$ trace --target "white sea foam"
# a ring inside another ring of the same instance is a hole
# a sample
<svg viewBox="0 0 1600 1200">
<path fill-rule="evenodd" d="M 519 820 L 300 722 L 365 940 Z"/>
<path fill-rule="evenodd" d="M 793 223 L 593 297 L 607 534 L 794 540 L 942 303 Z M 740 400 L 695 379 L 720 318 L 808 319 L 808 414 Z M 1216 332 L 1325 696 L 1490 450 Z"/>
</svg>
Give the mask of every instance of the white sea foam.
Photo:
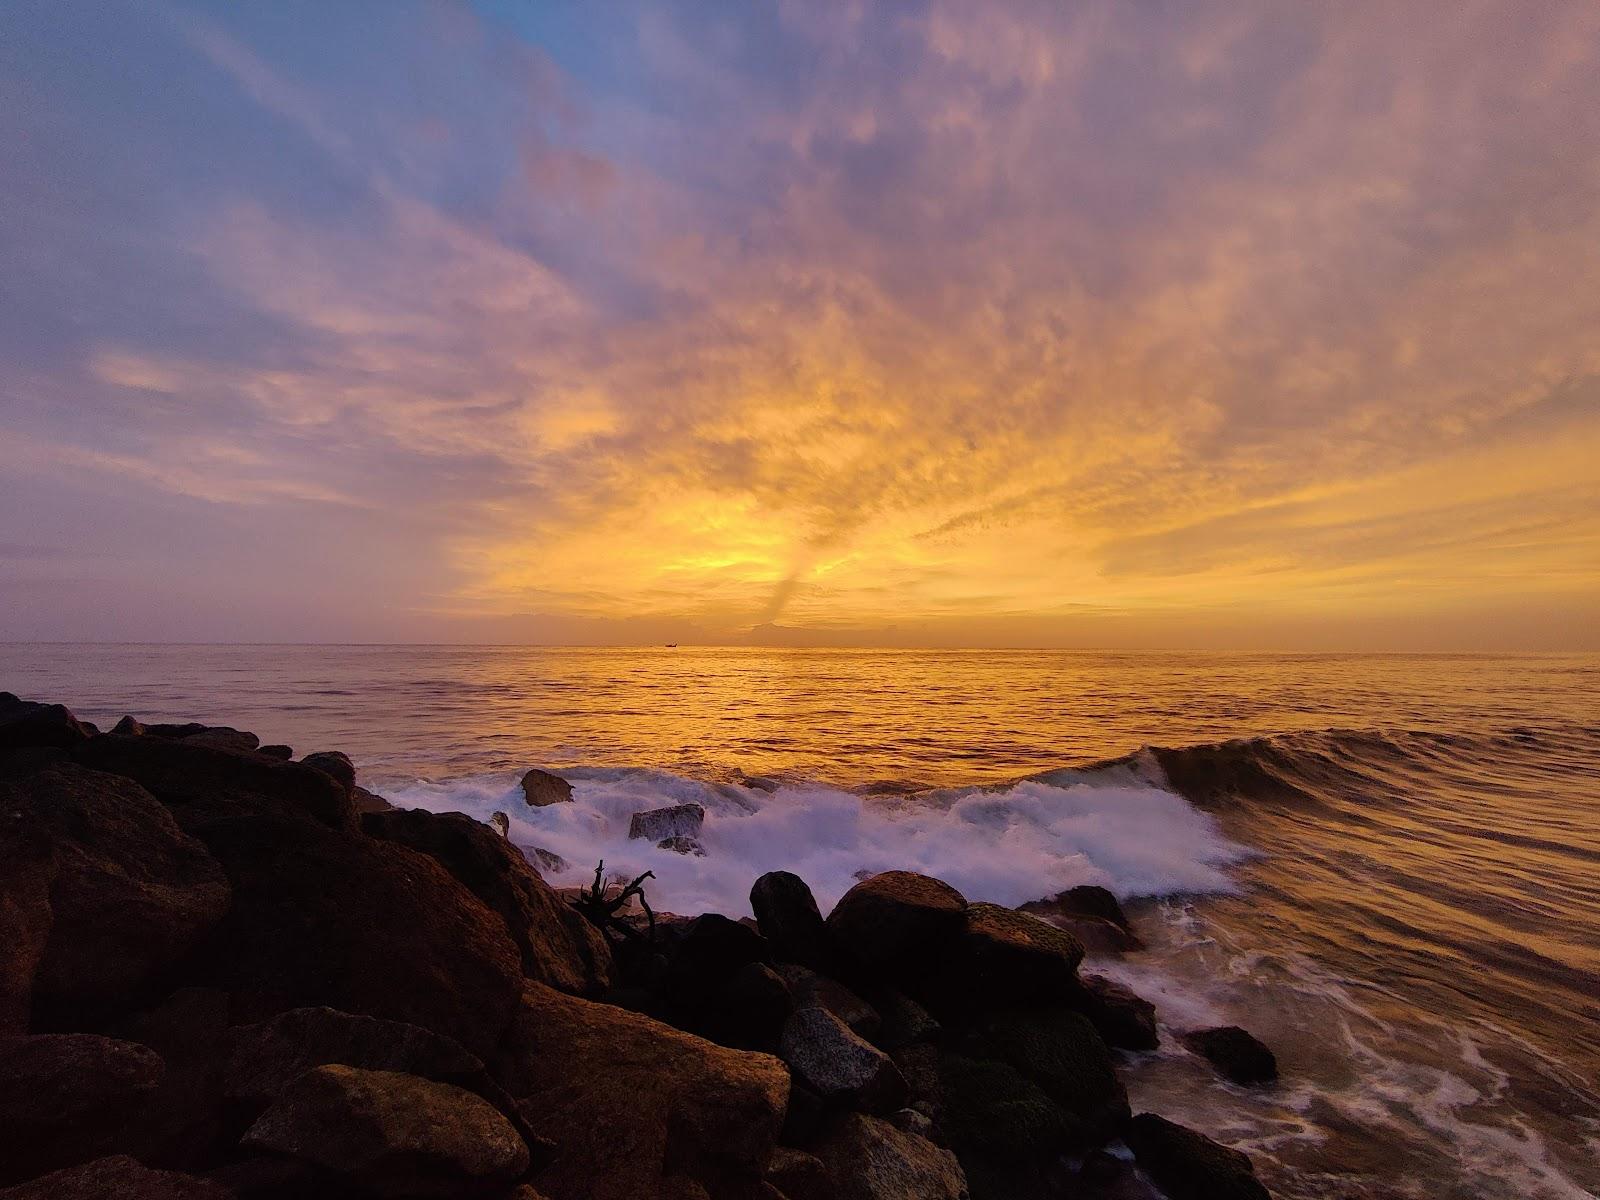
<svg viewBox="0 0 1600 1200">
<path fill-rule="evenodd" d="M 1211 818 L 1171 792 L 1133 781 L 1050 783 L 1034 780 L 998 790 L 970 789 L 899 798 L 867 797 L 823 786 L 789 785 L 772 792 L 742 785 L 701 781 L 661 771 L 589 768 L 562 771 L 574 787 L 574 802 L 533 809 L 524 804 L 514 772 L 387 786 L 382 790 L 399 806 L 463 812 L 486 821 L 496 809 L 510 815 L 510 838 L 525 849 L 537 846 L 560 855 L 570 864 L 568 871 L 545 874 L 556 885 L 587 883 L 601 858 L 610 874 L 655 871 L 649 894 L 656 907 L 673 912 L 747 914 L 750 885 L 768 870 L 790 870 L 807 880 L 825 912 L 862 874 L 894 869 L 915 870 L 946 880 L 971 899 L 1014 905 L 1079 884 L 1102 884 L 1122 898 L 1230 890 L 1225 868 L 1248 853 L 1222 836 Z M 704 806 L 703 857 L 687 857 L 627 836 L 632 813 L 687 802 Z"/>
</svg>

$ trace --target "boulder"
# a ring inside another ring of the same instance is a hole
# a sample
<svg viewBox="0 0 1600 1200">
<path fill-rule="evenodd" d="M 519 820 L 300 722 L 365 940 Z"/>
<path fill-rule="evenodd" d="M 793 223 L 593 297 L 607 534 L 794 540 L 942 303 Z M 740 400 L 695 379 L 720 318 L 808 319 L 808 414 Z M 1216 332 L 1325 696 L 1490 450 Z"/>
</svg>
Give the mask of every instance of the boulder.
<svg viewBox="0 0 1600 1200">
<path fill-rule="evenodd" d="M 301 759 L 302 764 L 323 772 L 342 786 L 347 793 L 352 792 L 356 785 L 356 770 L 350 758 L 341 751 L 323 751 L 306 755 Z"/>
<path fill-rule="evenodd" d="M 827 931 L 812 892 L 800 877 L 785 871 L 767 872 L 757 879 L 751 889 L 750 902 L 761 932 L 771 945 L 774 958 L 778 962 L 798 964 L 826 974 L 833 966 Z"/>
<path fill-rule="evenodd" d="M 850 1030 L 836 1015 L 821 1007 L 798 1008 L 784 1024 L 779 1051 L 799 1079 L 829 1102 L 879 1113 L 891 1112 L 903 1105 L 909 1095 L 906 1082 L 890 1057 Z"/>
<path fill-rule="evenodd" d="M 1254 1175 L 1254 1167 L 1247 1155 L 1224 1146 L 1203 1135 L 1154 1114 L 1145 1113 L 1131 1118 L 1124 1132 L 1124 1140 L 1133 1151 L 1140 1168 L 1173 1200 L 1270 1200 L 1269 1193 Z"/>
<path fill-rule="evenodd" d="M 788 1200 L 826 1200 L 830 1194 L 825 1165 L 815 1155 L 787 1146 L 780 1146 L 774 1149 L 766 1167 L 764 1181 Z"/>
<path fill-rule="evenodd" d="M 258 1021 L 288 1009 L 321 1006 L 418 1025 L 450 1037 L 481 1055 L 494 1045 L 516 1005 L 522 984 L 522 958 L 503 921 L 429 856 L 403 845 L 336 833 L 309 821 L 264 817 L 237 817 L 208 824 L 199 834 L 226 871 L 234 889 L 234 904 L 210 941 L 199 969 L 214 983 L 233 994 L 235 1020 Z"/>
<path fill-rule="evenodd" d="M 0 783 L 0 812 L 16 815 L 51 847 L 48 933 L 36 966 L 32 1002 L 36 1020 L 58 1027 L 68 1015 L 94 1012 L 125 1003 L 192 950 L 221 919 L 229 904 L 230 888 L 222 869 L 201 843 L 181 831 L 169 812 L 139 785 L 123 778 L 64 764 L 19 780 Z M 17 903 L 37 905 L 26 898 L 38 879 L 38 859 L 25 856 Z M 40 929 L 35 924 L 22 942 L 28 945 Z"/>
<path fill-rule="evenodd" d="M 460 1088 L 398 1072 L 367 1070 L 332 1063 L 311 1069 L 292 1082 L 246 1133 L 242 1145 L 304 1160 L 326 1168 L 380 1197 L 457 1195 L 515 1181 L 529 1166 L 529 1148 L 504 1116 L 481 1098 Z"/>
<path fill-rule="evenodd" d="M 848 890 L 825 921 L 832 942 L 851 957 L 854 966 L 862 973 L 895 975 L 908 969 L 921 969 L 932 950 L 961 933 L 965 921 L 966 901 L 953 887 L 931 877 L 903 871 L 890 871 L 870 877 Z"/>
<path fill-rule="evenodd" d="M 72 747 L 90 735 L 67 707 L 22 700 L 10 692 L 0 692 L 0 750 L 21 747 Z"/>
<path fill-rule="evenodd" d="M 1043 1090 L 1066 1117 L 1061 1141 L 1066 1148 L 1092 1149 L 1112 1138 L 1130 1113 L 1126 1092 L 1115 1071 L 1111 1053 L 1087 1019 L 1080 1014 L 1059 1008 L 1017 1008 L 989 1014 L 973 1033 L 985 1056 L 1006 1064 Z"/>
<path fill-rule="evenodd" d="M 874 1005 L 881 1018 L 881 1026 L 873 1040 L 884 1049 L 892 1051 L 914 1043 L 938 1040 L 942 1032 L 940 1024 L 925 1007 L 896 989 L 884 988 L 874 992 Z"/>
<path fill-rule="evenodd" d="M 246 815 L 297 817 L 339 829 L 353 828 L 354 818 L 349 792 L 324 772 L 300 763 L 274 761 L 254 754 L 238 754 L 179 738 L 102 735 L 79 744 L 72 753 L 76 760 L 89 768 L 134 779 L 169 808 L 181 827 L 191 834 L 210 822 Z"/>
<path fill-rule="evenodd" d="M 940 1128 L 965 1165 L 970 1161 L 1011 1160 L 1038 1163 L 1060 1154 L 1070 1142 L 1071 1122 L 1045 1091 L 1006 1063 L 946 1052 L 939 1057 L 942 1102 L 939 1112 Z"/>
<path fill-rule="evenodd" d="M 1147 1051 L 1157 1048 L 1159 1041 L 1154 1005 L 1135 994 L 1131 989 L 1099 975 L 1080 976 L 1079 986 L 1069 1002 L 1074 1009 L 1086 1016 L 1109 1046 L 1136 1051 Z"/>
<path fill-rule="evenodd" d="M 628 1200 L 658 1194 L 669 1175 L 689 1176 L 715 1194 L 756 1188 L 783 1121 L 789 1093 L 789 1073 L 782 1062 L 772 1056 L 724 1048 L 635 1013 L 566 995 L 539 984 L 530 984 L 492 1067 L 507 1091 L 521 1101 L 520 1108 L 533 1133 L 554 1143 L 554 1157 L 531 1181 L 552 1200 Z"/>
<path fill-rule="evenodd" d="M 702 844 L 696 838 L 680 836 L 674 836 L 663 839 L 657 843 L 657 848 L 668 851 L 694 857 L 706 857 L 706 852 Z"/>
<path fill-rule="evenodd" d="M 268 744 L 259 746 L 256 752 L 263 757 L 280 761 L 287 761 L 292 760 L 294 756 L 292 747 L 282 744 Z"/>
<path fill-rule="evenodd" d="M 129 1155 L 114 1155 L 58 1170 L 13 1187 L 0 1189 L 0 1200 L 238 1200 L 238 1193 L 222 1184 L 173 1171 L 150 1169 Z"/>
<path fill-rule="evenodd" d="M 1224 1077 L 1237 1084 L 1248 1085 L 1270 1082 L 1277 1079 L 1278 1071 L 1275 1057 L 1271 1050 L 1248 1032 L 1237 1026 L 1225 1026 L 1186 1033 L 1182 1040 L 1188 1048 L 1206 1058 Z"/>
<path fill-rule="evenodd" d="M 1079 885 L 1047 899 L 1022 904 L 1020 909 L 1074 934 L 1092 954 L 1116 954 L 1143 949 L 1143 942 L 1134 932 L 1119 902 L 1109 890 L 1095 885 Z"/>
<path fill-rule="evenodd" d="M 385 798 L 357 785 L 351 789 L 351 803 L 354 816 L 358 818 L 369 813 L 395 811 L 397 807 Z"/>
<path fill-rule="evenodd" d="M 775 968 L 788 987 L 796 1008 L 819 1007 L 830 1011 L 842 1021 L 857 1035 L 870 1041 L 875 1040 L 883 1021 L 877 1011 L 853 991 L 838 982 L 805 967 L 786 962 Z"/>
<path fill-rule="evenodd" d="M 702 805 L 688 803 L 665 808 L 634 813 L 630 819 L 629 839 L 644 839 L 658 844 L 665 839 L 681 837 L 695 840 L 701 831 L 705 814 Z"/>
<path fill-rule="evenodd" d="M 399 810 L 362 816 L 362 829 L 372 837 L 409 847 L 430 856 L 501 919 L 520 952 L 524 976 L 575 993 L 596 995 L 611 985 L 612 955 L 604 936 L 572 906 L 561 901 L 516 846 L 472 818 L 456 813 L 436 814 L 421 810 Z"/>
<path fill-rule="evenodd" d="M 569 863 L 560 854 L 541 847 L 534 846 L 527 848 L 527 853 L 532 855 L 537 869 L 542 872 L 561 873 L 569 869 Z"/>
<path fill-rule="evenodd" d="M 964 929 L 945 946 L 944 952 L 926 963 L 921 979 L 907 985 L 941 1017 L 964 1016 L 996 1006 L 1060 1002 L 1071 996 L 1077 988 L 1077 969 L 1085 950 L 1074 936 L 1028 914 L 994 904 L 976 903 L 968 907 Z"/>
<path fill-rule="evenodd" d="M 242 731 L 228 727 L 206 727 L 198 732 L 187 735 L 179 739 L 187 745 L 209 747 L 237 754 L 245 754 L 254 753 L 260 745 L 259 738 L 252 732 Z"/>
<path fill-rule="evenodd" d="M 35 976 L 47 942 L 52 922 L 49 892 L 58 868 L 47 831 L 24 811 L 3 801 L 10 793 L 0 781 L 0 1037 L 28 1032 Z"/>
<path fill-rule="evenodd" d="M 97 1157 L 134 1149 L 136 1120 L 141 1108 L 160 1083 L 164 1068 L 161 1058 L 147 1047 L 94 1034 L 53 1034 L 0 1039 L 0 1182 L 1 1186 Z"/>
<path fill-rule="evenodd" d="M 537 769 L 531 769 L 522 777 L 520 785 L 526 802 L 531 807 L 541 807 L 556 803 L 572 802 L 574 790 L 567 781 L 553 774 Z"/>
<path fill-rule="evenodd" d="M 902 1200 L 913 1196 L 919 1200 L 967 1200 L 968 1190 L 964 1173 L 953 1154 L 921 1137 L 904 1132 L 888 1122 L 854 1112 L 845 1116 L 816 1147 L 817 1157 L 822 1161 L 828 1185 L 827 1195 L 835 1200 Z"/>
</svg>

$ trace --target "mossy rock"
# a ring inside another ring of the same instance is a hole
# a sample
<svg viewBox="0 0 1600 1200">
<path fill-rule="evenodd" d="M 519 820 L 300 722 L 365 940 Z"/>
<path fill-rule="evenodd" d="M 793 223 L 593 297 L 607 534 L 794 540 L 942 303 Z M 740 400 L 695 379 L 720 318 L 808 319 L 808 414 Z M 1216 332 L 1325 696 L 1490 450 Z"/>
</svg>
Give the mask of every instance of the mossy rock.
<svg viewBox="0 0 1600 1200">
<path fill-rule="evenodd" d="M 1080 1014 L 1061 1008 L 1019 1008 L 993 1013 L 976 1028 L 971 1044 L 988 1058 L 1011 1067 L 1039 1089 L 1060 1108 L 1065 1120 L 1064 1140 L 1073 1148 L 1093 1148 L 1112 1138 L 1130 1115 L 1127 1093 L 1116 1074 L 1111 1053 L 1091 1023 Z"/>
</svg>

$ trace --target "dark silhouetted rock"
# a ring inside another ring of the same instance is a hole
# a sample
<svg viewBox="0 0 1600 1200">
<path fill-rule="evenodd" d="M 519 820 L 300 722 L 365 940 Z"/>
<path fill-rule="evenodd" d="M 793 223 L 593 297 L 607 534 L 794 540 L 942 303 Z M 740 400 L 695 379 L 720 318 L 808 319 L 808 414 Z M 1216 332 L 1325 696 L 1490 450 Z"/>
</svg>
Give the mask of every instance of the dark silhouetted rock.
<svg viewBox="0 0 1600 1200">
<path fill-rule="evenodd" d="M 657 843 L 673 837 L 697 838 L 703 825 L 704 809 L 699 804 L 688 803 L 670 807 L 634 813 L 630 819 L 629 839 L 642 839 Z"/>
<path fill-rule="evenodd" d="M 1118 954 L 1143 948 L 1143 943 L 1134 932 L 1119 902 L 1109 890 L 1095 885 L 1080 885 L 1046 899 L 1023 904 L 1019 908 L 1074 934 L 1091 953 Z"/>
<path fill-rule="evenodd" d="M 0 1037 L 25 1033 L 29 1026 L 35 976 L 48 939 L 52 920 L 49 891 L 58 869 L 47 830 L 31 816 L 31 812 L 6 802 L 12 794 L 0 780 Z"/>
<path fill-rule="evenodd" d="M 179 739 L 189 746 L 203 746 L 238 754 L 248 754 L 257 751 L 260 744 L 258 736 L 251 732 L 234 729 L 230 727 L 206 727 L 199 731 Z"/>
<path fill-rule="evenodd" d="M 236 1020 L 260 1020 L 284 1010 L 317 1005 L 414 1024 L 454 1038 L 480 1055 L 494 1044 L 517 1002 L 522 984 L 521 956 L 503 921 L 429 856 L 402 845 L 336 833 L 306 820 L 239 817 L 207 825 L 199 834 L 224 867 L 234 887 L 234 903 L 209 945 L 204 967 L 207 977 L 233 994 Z"/>
<path fill-rule="evenodd" d="M 356 770 L 350 758 L 341 751 L 323 751 L 305 755 L 301 761 L 303 765 L 319 770 L 340 784 L 348 794 L 356 787 Z"/>
<path fill-rule="evenodd" d="M 702 844 L 696 838 L 680 836 L 674 836 L 663 839 L 657 843 L 656 848 L 695 857 L 704 857 L 706 852 Z"/>
<path fill-rule="evenodd" d="M 13 1187 L 0 1190 L 0 1200 L 239 1200 L 239 1193 L 216 1182 L 173 1171 L 150 1169 L 129 1155 L 114 1155 L 58 1170 Z"/>
<path fill-rule="evenodd" d="M 226 1189 L 232 1200 L 367 1200 L 370 1195 L 328 1169 L 306 1161 L 273 1154 L 262 1154 L 243 1158 L 236 1158 L 206 1172 L 203 1178 Z"/>
<path fill-rule="evenodd" d="M 0 692 L 0 749 L 19 747 L 72 747 L 89 736 L 84 727 L 66 707 L 23 700 L 8 692 Z"/>
<path fill-rule="evenodd" d="M 418 809 L 363 815 L 361 828 L 375 838 L 402 844 L 431 856 L 500 918 L 518 946 L 525 976 L 579 994 L 597 994 L 611 985 L 612 957 L 604 936 L 576 910 L 558 898 L 518 848 L 481 823 L 458 813 L 435 814 Z"/>
<path fill-rule="evenodd" d="M 1090 1149 L 1112 1138 L 1130 1113 L 1126 1092 L 1115 1072 L 1113 1059 L 1103 1040 L 1084 1016 L 1061 1008 L 1019 1008 L 992 1013 L 974 1030 L 987 1056 L 1010 1066 L 1044 1091 L 1067 1118 L 1061 1141 L 1068 1148 Z"/>
<path fill-rule="evenodd" d="M 259 747 L 257 753 L 264 757 L 280 761 L 287 761 L 292 760 L 294 756 L 292 747 L 282 744 L 267 744 Z"/>
<path fill-rule="evenodd" d="M 788 1200 L 826 1200 L 831 1195 L 824 1164 L 815 1155 L 787 1146 L 779 1146 L 774 1149 L 765 1172 L 764 1181 Z"/>
<path fill-rule="evenodd" d="M 941 1017 L 964 1015 L 1001 1005 L 1059 1002 L 1071 996 L 1077 987 L 1076 971 L 1085 951 L 1074 936 L 1030 915 L 994 904 L 978 903 L 967 908 L 965 928 L 944 949 L 943 953 L 928 963 L 922 979 L 908 986 Z"/>
<path fill-rule="evenodd" d="M 109 732 L 121 736 L 145 736 L 145 728 L 136 718 L 129 714 L 122 717 L 112 728 Z"/>
<path fill-rule="evenodd" d="M 851 1031 L 836 1015 L 820 1007 L 797 1008 L 784 1025 L 779 1052 L 800 1080 L 827 1101 L 885 1114 L 903 1106 L 908 1096 L 907 1084 L 889 1056 Z"/>
<path fill-rule="evenodd" d="M 689 1176 L 716 1196 L 756 1190 L 785 1114 L 790 1076 L 783 1063 L 772 1056 L 724 1048 L 635 1013 L 569 996 L 532 983 L 492 1067 L 519 1105 L 531 1129 L 558 1147 L 551 1162 L 537 1171 L 531 1182 L 553 1200 L 628 1200 L 660 1194 L 668 1175 Z"/>
<path fill-rule="evenodd" d="M 931 951 L 960 933 L 965 923 L 966 901 L 953 887 L 931 877 L 903 871 L 892 871 L 869 877 L 846 892 L 825 921 L 833 944 L 850 955 L 856 968 L 868 973 L 894 975 L 909 968 L 922 968 L 927 964 Z"/>
<path fill-rule="evenodd" d="M 940 1068 L 941 1049 L 929 1043 L 917 1042 L 900 1047 L 891 1052 L 890 1056 L 906 1081 L 911 1104 L 934 1118 L 936 1122 L 942 1107 L 943 1089 Z"/>
<path fill-rule="evenodd" d="M 0 813 L 18 814 L 47 840 L 53 855 L 49 931 L 34 977 L 33 1006 L 36 1018 L 55 1026 L 61 1014 L 89 1012 L 134 999 L 138 991 L 189 952 L 221 919 L 228 906 L 230 889 L 223 871 L 201 843 L 181 831 L 168 811 L 140 786 L 124 778 L 65 764 L 20 780 L 0 784 Z"/>
<path fill-rule="evenodd" d="M 385 798 L 357 785 L 351 789 L 351 803 L 354 814 L 358 817 L 371 813 L 396 811 L 396 806 Z"/>
<path fill-rule="evenodd" d="M 1124 1132 L 1124 1139 L 1135 1155 L 1139 1166 L 1173 1200 L 1269 1200 L 1269 1193 L 1254 1175 L 1254 1168 L 1246 1154 L 1222 1145 L 1194 1131 L 1153 1114 L 1145 1113 L 1132 1118 Z"/>
<path fill-rule="evenodd" d="M 875 1040 L 882 1023 L 879 1013 L 858 995 L 837 981 L 798 964 L 784 963 L 777 966 L 777 972 L 784 980 L 794 998 L 795 1007 L 821 1007 L 831 1012 L 846 1024 L 857 1035 L 870 1041 Z"/>
<path fill-rule="evenodd" d="M 133 1131 L 140 1108 L 159 1084 L 164 1068 L 161 1057 L 145 1046 L 91 1034 L 56 1034 L 0 1039 L 0 1184 L 9 1184 L 93 1158 L 134 1149 Z"/>
<path fill-rule="evenodd" d="M 1007 1064 L 946 1053 L 940 1059 L 942 1102 L 939 1113 L 939 1128 L 968 1171 L 989 1161 L 1013 1161 L 1035 1168 L 1060 1154 L 1069 1143 L 1070 1127 L 1067 1117 L 1044 1091 Z"/>
<path fill-rule="evenodd" d="M 904 1132 L 886 1121 L 855 1113 L 846 1115 L 816 1147 L 816 1155 L 823 1162 L 831 1198 L 844 1200 L 967 1200 L 968 1192 L 965 1175 L 953 1154 L 921 1137 Z"/>
<path fill-rule="evenodd" d="M 1099 975 L 1080 976 L 1080 986 L 1070 1001 L 1071 1006 L 1088 1018 L 1109 1046 L 1145 1052 L 1155 1049 L 1159 1041 L 1154 1005 L 1140 997 L 1125 986 Z"/>
<path fill-rule="evenodd" d="M 553 774 L 537 769 L 530 769 L 521 779 L 521 787 L 526 803 L 533 807 L 541 807 L 556 803 L 572 802 L 574 790 L 567 781 Z"/>
<path fill-rule="evenodd" d="M 776 1051 L 784 1024 L 795 1007 L 788 985 L 771 967 L 759 962 L 750 962 L 734 971 L 720 990 L 706 1005 L 704 1025 L 690 1029 L 724 1045 L 749 1050 Z"/>
<path fill-rule="evenodd" d="M 1095 1151 L 1085 1158 L 1076 1175 L 1072 1194 L 1076 1200 L 1165 1200 L 1161 1193 L 1136 1171 L 1133 1162 L 1103 1151 Z"/>
<path fill-rule="evenodd" d="M 826 974 L 833 966 L 827 931 L 812 892 L 801 878 L 788 871 L 767 872 L 757 879 L 751 889 L 750 903 L 762 935 L 767 938 L 776 961 L 798 964 Z"/>
<path fill-rule="evenodd" d="M 324 1065 L 310 1070 L 289 1085 L 246 1134 L 241 1144 L 308 1161 L 348 1178 L 375 1195 L 386 1197 L 455 1195 L 515 1180 L 529 1165 L 529 1149 L 505 1117 L 481 1098 L 460 1088 L 398 1072 L 365 1070 L 341 1065 Z"/>
<path fill-rule="evenodd" d="M 300 763 L 274 761 L 254 754 L 238 754 L 182 740 L 153 736 L 130 737 L 115 735 L 98 736 L 76 746 L 72 756 L 86 767 L 134 779 L 170 809 L 181 827 L 192 834 L 209 822 L 244 815 L 265 815 L 307 818 L 336 829 L 353 828 L 354 819 L 349 792 L 323 772 Z"/>
<path fill-rule="evenodd" d="M 896 989 L 886 988 L 874 992 L 874 1005 L 881 1018 L 881 1027 L 873 1040 L 884 1049 L 891 1051 L 913 1043 L 935 1041 L 941 1036 L 942 1027 L 925 1007 Z"/>
<path fill-rule="evenodd" d="M 148 1047 L 161 1056 L 165 1067 L 157 1088 L 145 1098 L 134 1121 L 137 1131 L 133 1140 L 142 1161 L 168 1166 L 187 1166 L 209 1161 L 237 1136 L 225 1137 L 222 1118 L 220 1071 L 229 1019 L 229 997 L 217 989 L 187 987 L 173 992 L 155 1005 L 121 1022 L 114 1031 L 116 1037 Z"/>
<path fill-rule="evenodd" d="M 1242 1028 L 1235 1026 L 1226 1026 L 1186 1033 L 1182 1040 L 1190 1049 L 1206 1058 L 1224 1077 L 1237 1084 L 1248 1085 L 1275 1081 L 1278 1076 L 1277 1061 L 1271 1050 Z"/>
</svg>

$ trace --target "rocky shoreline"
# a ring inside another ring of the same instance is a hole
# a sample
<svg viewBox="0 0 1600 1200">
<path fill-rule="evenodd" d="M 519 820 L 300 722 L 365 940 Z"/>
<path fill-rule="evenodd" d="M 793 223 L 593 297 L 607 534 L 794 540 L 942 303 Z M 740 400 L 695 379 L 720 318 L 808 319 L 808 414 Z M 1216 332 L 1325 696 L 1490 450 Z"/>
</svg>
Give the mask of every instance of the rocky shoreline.
<svg viewBox="0 0 1600 1200">
<path fill-rule="evenodd" d="M 803 879 L 781 871 L 752 880 L 753 919 L 655 914 L 597 869 L 594 889 L 560 895 L 497 829 L 462 815 L 398 809 L 359 786 L 350 759 L 334 751 L 301 756 L 232 728 L 123 722 L 103 734 L 67 708 L 0 696 L 0 1200 L 123 1196 L 143 1200 L 433 1196 L 565 1200 L 887 1200 L 891 1198 L 1256 1200 L 1267 1195 L 1246 1156 L 1154 1114 L 1133 1114 L 1117 1070 L 1121 1056 L 1157 1046 L 1154 1007 L 1117 984 L 1080 969 L 1086 953 L 1138 953 L 1139 936 L 1109 892 L 1086 887 L 1015 909 L 969 901 L 940 880 L 896 870 L 862 879 L 824 918 Z M 1232 1028 L 1191 1031 L 1184 1041 L 1241 1087 L 1276 1077 L 1271 1051 Z M 689 855 L 699 847 L 680 819 L 636 814 L 642 834 Z M 565 803 L 572 792 L 556 775 L 530 771 L 527 803 Z"/>
</svg>

